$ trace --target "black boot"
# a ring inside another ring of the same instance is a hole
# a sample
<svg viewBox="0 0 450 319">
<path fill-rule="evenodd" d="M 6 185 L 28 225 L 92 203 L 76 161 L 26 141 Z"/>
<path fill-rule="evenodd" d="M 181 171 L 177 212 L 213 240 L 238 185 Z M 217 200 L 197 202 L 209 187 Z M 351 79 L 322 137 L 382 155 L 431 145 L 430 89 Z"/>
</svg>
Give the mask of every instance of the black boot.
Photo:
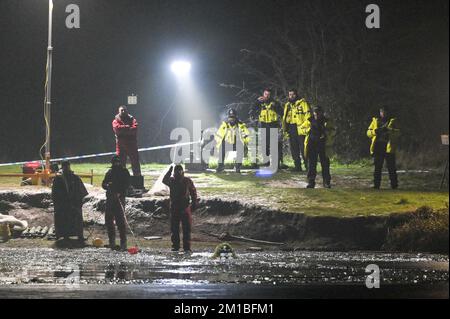
<svg viewBox="0 0 450 319">
<path fill-rule="evenodd" d="M 300 160 L 296 160 L 295 162 L 294 160 L 294 168 L 291 169 L 291 171 L 297 172 L 301 172 L 302 170 L 301 164 Z"/>
<path fill-rule="evenodd" d="M 222 163 L 223 164 L 218 164 L 218 168 L 217 166 L 216 171 L 218 173 L 224 171 L 224 164 Z"/>
<path fill-rule="evenodd" d="M 112 250 L 118 250 L 118 247 L 120 247 L 116 245 L 115 238 L 109 238 L 109 243 L 108 247 Z"/>
<path fill-rule="evenodd" d="M 279 169 L 284 169 L 282 170 L 287 169 L 289 168 L 289 167 L 281 161 L 279 163 Z"/>
<path fill-rule="evenodd" d="M 120 250 L 123 251 L 127 251 L 127 241 L 121 241 L 120 246 Z"/>
</svg>

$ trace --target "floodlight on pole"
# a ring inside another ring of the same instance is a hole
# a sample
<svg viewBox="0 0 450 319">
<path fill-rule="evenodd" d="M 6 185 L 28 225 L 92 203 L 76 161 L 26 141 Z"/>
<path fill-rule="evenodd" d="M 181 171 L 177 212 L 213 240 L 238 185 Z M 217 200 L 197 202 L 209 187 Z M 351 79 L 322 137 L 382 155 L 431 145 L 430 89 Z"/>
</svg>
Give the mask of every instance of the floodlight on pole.
<svg viewBox="0 0 450 319">
<path fill-rule="evenodd" d="M 191 63 L 186 61 L 174 61 L 171 65 L 171 70 L 174 74 L 178 76 L 182 76 L 187 75 L 190 71 L 191 67 Z"/>
</svg>

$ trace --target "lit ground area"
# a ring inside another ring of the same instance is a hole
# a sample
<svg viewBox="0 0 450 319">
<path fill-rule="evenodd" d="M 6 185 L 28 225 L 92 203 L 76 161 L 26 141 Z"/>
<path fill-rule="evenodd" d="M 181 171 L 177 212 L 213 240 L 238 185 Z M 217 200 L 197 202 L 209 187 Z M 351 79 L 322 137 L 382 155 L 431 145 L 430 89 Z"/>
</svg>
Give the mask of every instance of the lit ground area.
<svg viewBox="0 0 450 319">
<path fill-rule="evenodd" d="M 304 213 L 310 215 L 343 216 L 376 215 L 407 212 L 413 211 L 424 205 L 436 209 L 448 207 L 449 195 L 447 187 L 439 191 L 441 172 L 435 169 L 425 169 L 421 171 L 399 171 L 399 189 L 394 191 L 389 188 L 387 174 L 383 175 L 382 190 L 371 190 L 372 168 L 369 164 L 353 165 L 345 165 L 333 164 L 331 169 L 332 175 L 332 189 L 322 189 L 321 184 L 320 170 L 318 176 L 316 189 L 305 189 L 306 183 L 306 174 L 286 171 L 280 171 L 274 175 L 261 177 L 253 170 L 243 170 L 241 175 L 230 169 L 217 175 L 212 169 L 202 173 L 187 172 L 186 175 L 192 178 L 198 189 L 199 196 L 203 198 L 217 197 L 222 199 L 257 205 L 283 211 Z M 94 173 L 94 189 L 100 186 L 104 174 L 108 168 L 107 164 L 75 164 L 71 166 L 76 173 Z M 166 169 L 167 165 L 157 164 L 145 164 L 143 168 L 146 188 L 151 188 L 162 172 Z M 16 189 L 20 182 L 20 178 L 0 178 L 0 190 Z M 0 168 L 0 173 L 7 173 L 20 172 L 21 168 L 17 166 Z M 90 182 L 88 178 L 84 182 Z"/>
</svg>

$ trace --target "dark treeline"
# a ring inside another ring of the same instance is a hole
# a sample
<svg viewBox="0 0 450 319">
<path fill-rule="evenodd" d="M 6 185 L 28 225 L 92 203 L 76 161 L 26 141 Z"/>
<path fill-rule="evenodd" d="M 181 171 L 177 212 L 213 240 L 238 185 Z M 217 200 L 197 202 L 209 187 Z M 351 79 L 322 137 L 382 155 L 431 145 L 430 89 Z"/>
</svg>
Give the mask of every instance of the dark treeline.
<svg viewBox="0 0 450 319">
<path fill-rule="evenodd" d="M 297 88 L 300 95 L 306 97 L 310 104 L 323 106 L 335 121 L 338 131 L 335 148 L 338 155 L 345 160 L 356 160 L 368 155 L 368 142 L 365 132 L 372 116 L 376 115 L 380 106 L 388 106 L 398 119 L 402 129 L 401 149 L 406 152 L 428 151 L 440 145 L 440 134 L 448 133 L 448 1 L 378 1 L 381 11 L 381 29 L 369 29 L 365 27 L 367 1 L 310 1 L 281 2 L 283 10 L 268 27 L 260 32 L 252 43 L 241 49 L 241 59 L 235 66 L 245 80 L 244 84 L 228 86 L 238 91 L 237 98 L 244 110 L 264 86 L 272 88 L 277 98 L 284 102 L 289 88 Z"/>
</svg>

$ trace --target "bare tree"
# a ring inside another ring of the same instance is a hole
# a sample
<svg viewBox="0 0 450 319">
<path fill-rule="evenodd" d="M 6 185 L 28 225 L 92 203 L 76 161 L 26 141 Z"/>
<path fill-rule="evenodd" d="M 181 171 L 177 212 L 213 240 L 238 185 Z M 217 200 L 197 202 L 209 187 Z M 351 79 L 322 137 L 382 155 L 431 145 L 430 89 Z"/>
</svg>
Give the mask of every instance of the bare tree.
<svg viewBox="0 0 450 319">
<path fill-rule="evenodd" d="M 283 101 L 289 89 L 294 88 L 313 105 L 320 104 L 328 111 L 328 115 L 335 120 L 338 132 L 335 151 L 344 158 L 355 159 L 368 154 L 367 139 L 365 132 L 371 116 L 375 115 L 379 106 L 389 105 L 394 107 L 403 124 L 407 126 L 404 144 L 418 143 L 414 141 L 426 140 L 423 134 L 417 134 L 417 129 L 422 129 L 420 125 L 428 125 L 437 118 L 430 115 L 424 124 L 423 117 L 410 109 L 420 110 L 429 95 L 430 83 L 420 82 L 412 83 L 432 66 L 435 61 L 427 61 L 419 68 L 407 62 L 416 58 L 417 52 L 411 52 L 411 56 L 405 58 L 405 53 L 411 48 L 415 48 L 429 35 L 430 21 L 421 16 L 428 5 L 423 1 L 414 2 L 407 13 L 414 17 L 415 29 L 405 27 L 394 19 L 399 15 L 406 13 L 400 9 L 387 11 L 385 27 L 388 31 L 374 31 L 366 28 L 364 22 L 365 3 L 357 0 L 340 1 L 306 0 L 289 3 L 284 12 L 283 23 L 273 24 L 245 48 L 241 49 L 241 59 L 235 64 L 245 80 L 245 86 L 228 86 L 236 91 L 236 98 L 240 101 L 239 107 L 244 108 L 250 105 L 263 87 L 272 87 L 276 99 Z M 448 60 L 446 64 L 448 74 Z"/>
</svg>

